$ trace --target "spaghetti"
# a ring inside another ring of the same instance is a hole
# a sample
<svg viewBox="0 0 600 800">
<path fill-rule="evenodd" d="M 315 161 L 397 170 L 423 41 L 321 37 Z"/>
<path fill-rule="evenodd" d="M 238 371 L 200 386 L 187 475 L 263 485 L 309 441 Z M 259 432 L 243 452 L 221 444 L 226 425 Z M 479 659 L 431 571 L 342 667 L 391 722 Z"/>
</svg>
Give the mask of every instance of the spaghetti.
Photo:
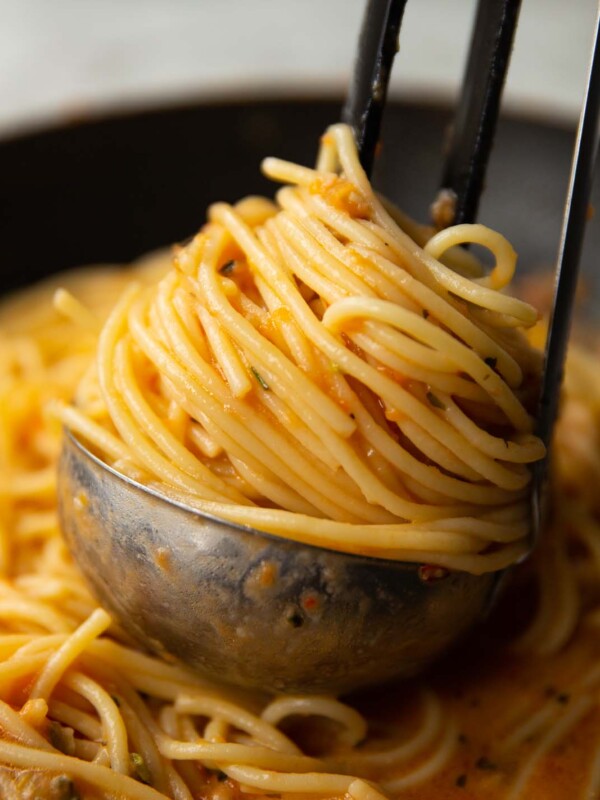
<svg viewBox="0 0 600 800">
<path fill-rule="evenodd" d="M 429 563 L 478 573 L 506 567 L 525 552 L 529 523 L 529 464 L 544 455 L 543 444 L 532 435 L 531 404 L 540 367 L 540 353 L 530 346 L 521 329 L 537 322 L 535 309 L 503 292 L 514 274 L 516 255 L 504 237 L 481 225 L 462 225 L 439 232 L 417 245 L 374 194 L 360 166 L 350 128 L 338 124 L 326 132 L 316 170 L 268 158 L 262 166 L 267 175 L 290 185 L 278 191 L 277 203 L 250 197 L 233 207 L 218 203 L 209 210 L 209 222 L 187 247 L 180 249 L 164 279 L 146 289 L 132 287 L 120 300 L 100 334 L 96 370 L 86 376 L 64 421 L 109 463 L 168 494 L 174 492 L 211 514 L 284 537 L 352 552 Z M 485 276 L 472 258 L 460 257 L 456 244 L 474 242 L 491 250 L 496 264 Z M 447 252 L 454 268 L 440 261 Z"/>
<path fill-rule="evenodd" d="M 97 380 L 94 358 L 102 325 L 133 279 L 141 286 L 135 304 L 169 271 L 168 258 L 159 256 L 124 270 L 101 268 L 73 273 L 9 299 L 0 308 L 0 796 L 9 800 L 99 798 L 240 800 L 245 797 L 381 799 L 381 793 L 405 800 L 476 798 L 495 800 L 594 798 L 600 794 L 600 522 L 600 384 L 597 377 L 598 350 L 571 349 L 567 363 L 564 403 L 555 441 L 550 526 L 534 559 L 518 568 L 495 621 L 429 675 L 348 703 L 325 697 L 270 697 L 211 684 L 186 670 L 138 651 L 90 596 L 63 543 L 57 526 L 55 471 L 60 446 L 62 414 L 89 426 L 83 433 L 103 431 L 105 450 L 125 470 L 148 476 L 146 467 L 131 459 L 131 448 L 106 425 L 106 404 Z M 173 436 L 191 424 L 175 403 L 164 414 Z M 203 428 L 188 435 L 217 460 L 215 442 Z M 225 469 L 216 476 L 239 493 L 244 482 Z M 514 318 L 505 317 L 502 342 L 515 342 Z M 132 358 L 138 376 L 147 362 L 136 352 Z M 67 405 L 74 393 L 86 416 Z M 489 311 L 476 318 L 487 332 Z M 175 306 L 184 321 L 186 306 L 178 299 Z M 58 313 L 51 304 L 58 286 L 65 288 L 57 297 Z"/>
</svg>

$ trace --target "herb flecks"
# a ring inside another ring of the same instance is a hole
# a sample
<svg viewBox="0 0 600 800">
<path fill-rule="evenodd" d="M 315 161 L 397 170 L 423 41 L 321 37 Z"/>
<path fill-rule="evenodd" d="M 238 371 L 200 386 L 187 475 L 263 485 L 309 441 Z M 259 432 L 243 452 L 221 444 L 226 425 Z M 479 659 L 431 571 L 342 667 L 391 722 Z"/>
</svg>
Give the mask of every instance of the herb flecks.
<svg viewBox="0 0 600 800">
<path fill-rule="evenodd" d="M 492 761 L 486 756 L 481 756 L 475 763 L 475 767 L 480 770 L 486 771 L 490 771 L 497 770 L 498 768 L 497 764 Z"/>
<path fill-rule="evenodd" d="M 58 721 L 51 720 L 48 726 L 48 738 L 52 746 L 64 754 L 70 756 L 74 755 L 75 749 L 74 729 L 61 725 Z"/>
<path fill-rule="evenodd" d="M 292 627 L 297 628 L 301 627 L 304 622 L 304 618 L 299 612 L 295 611 L 287 616 L 287 621 Z"/>
<path fill-rule="evenodd" d="M 426 397 L 429 403 L 436 408 L 443 410 L 446 410 L 446 406 L 433 392 L 429 391 L 426 393 Z"/>
<path fill-rule="evenodd" d="M 261 375 L 255 367 L 250 367 L 251 372 L 263 390 L 268 391 L 270 388 L 268 384 Z"/>
<path fill-rule="evenodd" d="M 56 797 L 57 800 L 81 800 L 81 796 L 74 784 L 72 779 L 66 775 L 59 775 L 51 781 L 51 788 L 53 792 L 52 797 Z"/>
<path fill-rule="evenodd" d="M 150 771 L 142 755 L 136 752 L 130 752 L 130 765 L 132 776 L 142 783 L 148 785 L 152 785 L 152 779 Z"/>
</svg>

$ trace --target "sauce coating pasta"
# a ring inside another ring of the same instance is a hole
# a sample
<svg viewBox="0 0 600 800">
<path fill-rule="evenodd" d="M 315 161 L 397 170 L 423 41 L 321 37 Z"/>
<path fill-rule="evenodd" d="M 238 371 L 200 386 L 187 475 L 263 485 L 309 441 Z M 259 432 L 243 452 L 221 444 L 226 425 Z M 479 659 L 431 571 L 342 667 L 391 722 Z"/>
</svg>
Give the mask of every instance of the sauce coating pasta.
<svg viewBox="0 0 600 800">
<path fill-rule="evenodd" d="M 571 349 L 567 364 L 565 394 L 554 446 L 551 523 L 533 560 L 517 569 L 494 622 L 425 676 L 402 685 L 345 700 L 320 696 L 272 697 L 211 684 L 180 667 L 138 651 L 90 596 L 61 539 L 57 523 L 55 471 L 64 419 L 90 441 L 94 441 L 121 469 L 149 479 L 148 465 L 135 460 L 131 445 L 107 426 L 107 408 L 94 358 L 100 338 L 125 329 L 125 310 L 147 308 L 162 275 L 161 291 L 180 279 L 189 288 L 186 259 L 207 246 L 205 238 L 178 256 L 179 269 L 173 278 L 168 255 L 151 258 L 125 270 L 99 268 L 65 275 L 4 302 L 0 314 L 0 796 L 9 800 L 106 798 L 239 800 L 243 797 L 380 799 L 382 795 L 410 800 L 468 798 L 498 800 L 592 798 L 600 795 L 600 592 L 600 500 L 600 382 L 597 375 L 598 350 Z M 526 324 L 536 319 L 527 306 L 502 294 L 502 352 L 490 370 L 507 386 L 505 415 L 486 422 L 506 430 L 508 411 L 513 415 L 512 450 L 527 456 L 500 468 L 513 475 L 526 474 L 516 467 L 541 453 L 528 433 L 527 399 L 520 400 L 515 363 L 535 377 L 538 357 L 511 325 L 517 318 Z M 258 374 L 234 368 L 236 351 L 224 349 L 217 377 L 244 398 L 251 394 L 260 413 L 275 416 L 278 409 L 270 384 L 269 364 L 251 363 Z M 171 447 L 191 424 L 178 403 L 161 405 L 163 388 L 152 381 L 152 368 L 131 342 L 111 348 L 154 389 L 148 410 L 168 421 Z M 348 352 L 369 352 L 371 329 L 362 330 L 365 308 L 374 320 L 373 305 L 347 307 L 345 296 L 327 324 L 331 335 L 343 328 L 343 341 L 361 337 Z M 462 410 L 482 404 L 476 381 L 440 368 L 436 379 L 453 378 L 452 388 L 432 384 L 429 390 L 442 403 L 459 392 L 474 392 Z M 213 491 L 239 492 L 242 507 L 270 513 L 243 494 L 249 485 L 226 467 L 214 473 Z M 297 343 L 298 360 L 319 357 L 281 311 L 282 322 L 266 336 Z M 249 216 L 273 219 L 275 209 L 261 200 L 230 210 L 219 208 L 213 213 L 237 215 L 246 227 Z M 206 459 L 219 460 L 218 441 L 200 426 L 187 436 Z M 443 298 L 470 325 L 489 333 L 490 313 L 466 306 L 477 322 L 467 318 L 463 300 Z M 245 304 L 237 282 L 226 283 L 229 261 L 215 264 L 223 295 Z M 328 190 L 342 206 L 360 210 L 360 198 L 334 179 Z M 194 327 L 197 347 L 223 338 L 210 320 Z M 518 506 L 520 488 L 493 487 L 483 484 L 490 495 Z M 173 289 L 173 306 L 185 326 L 189 310 Z M 131 391 L 124 372 L 112 378 L 121 398 Z M 426 398 L 419 402 L 440 420 L 447 411 Z M 490 568 L 489 554 L 476 549 L 475 569 Z M 361 217 L 350 218 L 370 235 L 377 225 Z M 422 496 L 433 507 L 447 505 L 447 500 L 430 493 Z M 326 140 L 320 168 L 335 153 Z M 345 374 L 333 369 L 329 379 L 337 387 Z M 365 395 L 356 377 L 351 385 L 366 406 Z M 387 409 L 367 407 L 383 423 Z M 184 469 L 177 491 L 189 492 Z M 380 270 L 387 287 L 392 283 L 393 271 Z M 384 337 L 382 348 L 393 355 L 392 340 Z M 269 170 L 282 173 L 291 168 L 270 163 Z M 139 286 L 134 297 L 127 288 L 133 279 Z M 336 423 L 348 425 L 348 414 L 336 417 Z M 459 268 L 468 272 L 474 264 L 460 261 Z M 150 336 L 150 326 L 141 323 L 141 334 Z M 493 521 L 495 534 L 507 518 Z M 376 459 L 383 485 L 386 471 Z M 492 553 L 508 553 L 497 542 Z M 424 344 L 409 335 L 408 346 Z M 243 261 L 232 243 L 234 262 Z M 161 330 L 159 309 L 153 331 Z M 383 323 L 396 333 L 396 321 Z M 323 187 L 313 195 L 321 203 Z M 474 503 L 479 514 L 487 503 Z"/>
<path fill-rule="evenodd" d="M 177 493 L 211 514 L 280 536 L 357 553 L 427 563 L 479 573 L 504 568 L 525 553 L 529 526 L 529 464 L 544 456 L 544 445 L 533 435 L 531 414 L 541 357 L 522 332 L 538 320 L 534 308 L 502 292 L 514 275 L 516 255 L 505 238 L 482 225 L 460 225 L 439 232 L 418 245 L 398 224 L 372 190 L 359 163 L 350 128 L 336 124 L 325 134 L 316 170 L 268 158 L 262 166 L 267 175 L 291 185 L 279 190 L 276 202 L 250 197 L 234 206 L 215 204 L 202 231 L 174 256 L 173 265 L 162 280 L 147 289 L 133 286 L 120 300 L 100 334 L 96 367 L 81 384 L 66 422 L 109 463 L 168 494 Z M 492 251 L 496 264 L 487 276 L 455 246 L 467 242 L 480 244 Z M 453 268 L 439 260 L 449 252 Z"/>
</svg>

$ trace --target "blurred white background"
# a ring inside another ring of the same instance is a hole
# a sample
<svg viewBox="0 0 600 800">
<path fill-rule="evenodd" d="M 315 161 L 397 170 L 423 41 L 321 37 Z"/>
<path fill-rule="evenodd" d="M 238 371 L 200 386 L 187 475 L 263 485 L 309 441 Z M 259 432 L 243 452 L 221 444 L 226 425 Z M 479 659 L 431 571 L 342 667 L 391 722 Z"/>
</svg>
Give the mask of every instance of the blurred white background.
<svg viewBox="0 0 600 800">
<path fill-rule="evenodd" d="M 347 81 L 362 14 L 363 0 L 0 0 L 0 132 L 116 105 L 157 103 L 182 97 L 250 94 L 343 91 Z M 507 105 L 542 115 L 575 116 L 581 96 L 597 0 L 523 0 L 520 26 L 506 94 Z M 412 0 L 408 4 L 392 85 L 395 93 L 450 95 L 460 79 L 475 0 Z"/>
</svg>

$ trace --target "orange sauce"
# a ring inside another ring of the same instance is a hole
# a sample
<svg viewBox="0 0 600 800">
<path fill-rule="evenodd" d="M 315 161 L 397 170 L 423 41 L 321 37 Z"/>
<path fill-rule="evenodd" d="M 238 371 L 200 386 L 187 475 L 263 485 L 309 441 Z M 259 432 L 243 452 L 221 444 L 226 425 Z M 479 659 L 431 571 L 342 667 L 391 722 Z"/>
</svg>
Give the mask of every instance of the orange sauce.
<svg viewBox="0 0 600 800">
<path fill-rule="evenodd" d="M 323 178 L 319 177 L 309 185 L 310 193 L 320 195 L 329 204 L 355 218 L 369 218 L 372 209 L 358 190 L 356 186 L 346 179 L 333 175 Z"/>
<path fill-rule="evenodd" d="M 550 656 L 519 655 L 512 650 L 511 639 L 503 629 L 519 615 L 519 606 L 523 599 L 515 585 L 515 592 L 508 596 L 485 629 L 478 630 L 423 678 L 393 687 L 388 687 L 352 700 L 367 717 L 372 732 L 387 728 L 389 738 L 387 746 L 406 737 L 413 699 L 423 684 L 432 688 L 441 700 L 445 711 L 457 723 L 458 741 L 454 754 L 446 766 L 425 783 L 403 790 L 399 797 L 406 800 L 506 800 L 528 760 L 550 727 L 547 723 L 514 746 L 508 746 L 509 737 L 542 709 L 547 709 L 552 723 L 563 718 L 585 693 L 583 677 L 600 659 L 600 643 L 596 632 L 585 626 L 581 627 L 570 644 L 560 653 Z M 600 757 L 600 708 L 597 701 L 598 686 L 590 693 L 596 699 L 575 725 L 540 757 L 518 796 L 519 800 L 560 800 L 584 798 L 583 790 L 590 777 L 594 759 Z"/>
</svg>

